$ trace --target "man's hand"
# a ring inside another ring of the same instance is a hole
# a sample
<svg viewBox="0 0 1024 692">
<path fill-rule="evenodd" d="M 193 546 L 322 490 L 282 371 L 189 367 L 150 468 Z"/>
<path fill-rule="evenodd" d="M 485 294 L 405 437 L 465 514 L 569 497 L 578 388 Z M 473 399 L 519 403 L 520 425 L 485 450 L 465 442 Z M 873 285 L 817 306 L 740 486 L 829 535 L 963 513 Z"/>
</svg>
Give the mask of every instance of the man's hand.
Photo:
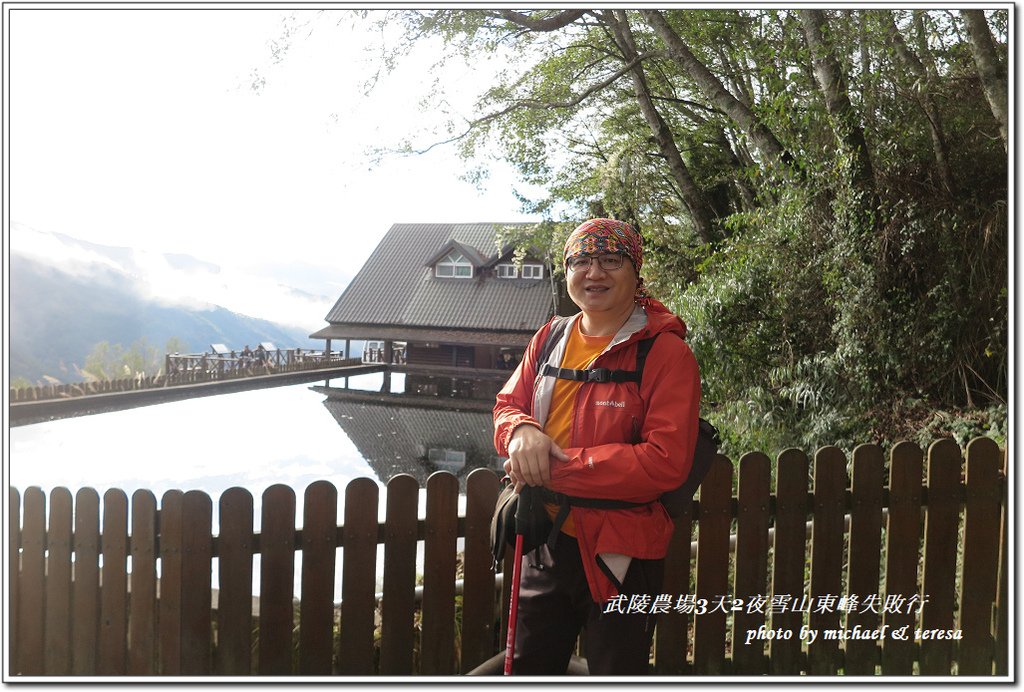
<svg viewBox="0 0 1024 692">
<path fill-rule="evenodd" d="M 533 425 L 524 424 L 516 428 L 512 435 L 508 448 L 509 458 L 504 465 L 505 470 L 516 487 L 516 492 L 520 491 L 523 485 L 536 486 L 547 485 L 550 481 L 550 457 L 564 461 L 568 458 L 561 449 L 550 437 Z"/>
</svg>

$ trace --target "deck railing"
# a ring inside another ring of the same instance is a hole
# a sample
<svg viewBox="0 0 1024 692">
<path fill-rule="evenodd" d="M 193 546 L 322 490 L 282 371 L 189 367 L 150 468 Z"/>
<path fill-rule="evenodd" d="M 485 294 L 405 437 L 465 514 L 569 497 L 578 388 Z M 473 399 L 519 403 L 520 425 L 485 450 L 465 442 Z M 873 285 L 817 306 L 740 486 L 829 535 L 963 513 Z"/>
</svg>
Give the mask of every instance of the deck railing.
<svg viewBox="0 0 1024 692">
<path fill-rule="evenodd" d="M 343 522 L 338 524 L 339 499 L 336 487 L 322 480 L 304 489 L 301 528 L 297 528 L 295 491 L 284 485 L 271 486 L 261 495 L 259 532 L 254 527 L 254 497 L 245 489 L 231 488 L 218 498 L 218 533 L 213 535 L 213 500 L 203 492 L 168 491 L 158 502 L 150 491 L 125 492 L 68 489 L 10 491 L 10 671 L 22 675 L 447 675 L 469 672 L 503 647 L 509 583 L 497 588 L 488 545 L 489 520 L 500 483 L 492 471 L 479 469 L 468 476 L 464 514 L 459 515 L 459 480 L 439 471 L 428 478 L 422 519 L 417 482 L 406 474 L 386 483 L 382 523 L 378 522 L 379 484 L 367 478 L 354 479 L 344 489 Z M 662 594 L 650 602 L 619 603 L 618 607 L 645 609 L 658 618 L 651 672 L 661 675 L 1008 675 L 1008 641 L 1005 455 L 993 441 L 979 437 L 962 452 L 952 440 L 937 441 L 926 453 L 907 441 L 894 446 L 886 460 L 876 445 L 859 446 L 848 460 L 836 447 L 821 448 L 811 461 L 803 452 L 788 449 L 773 462 L 762 453 L 744 454 L 735 466 L 723 455 L 717 459 L 688 515 L 678 518 Z M 254 569 L 259 578 L 258 606 L 252 599 Z M 378 551 L 383 551 L 383 575 L 377 575 Z M 340 581 L 341 603 L 335 603 L 335 585 Z"/>
<path fill-rule="evenodd" d="M 85 396 L 154 389 L 259 376 L 301 372 L 360 365 L 361 358 L 346 358 L 342 352 L 327 352 L 297 349 L 267 351 L 266 358 L 262 360 L 233 353 L 222 356 L 214 354 L 166 355 L 164 371 L 160 374 L 148 376 L 140 374 L 136 376 L 71 383 L 57 383 L 10 388 L 10 402 L 14 403 L 73 398 Z"/>
</svg>

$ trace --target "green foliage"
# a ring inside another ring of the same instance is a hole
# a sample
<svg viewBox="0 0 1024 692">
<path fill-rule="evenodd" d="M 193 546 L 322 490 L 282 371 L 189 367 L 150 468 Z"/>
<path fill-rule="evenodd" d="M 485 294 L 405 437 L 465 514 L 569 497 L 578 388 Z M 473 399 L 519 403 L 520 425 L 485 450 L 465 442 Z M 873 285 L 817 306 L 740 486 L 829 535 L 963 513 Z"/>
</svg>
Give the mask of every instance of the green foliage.
<svg viewBox="0 0 1024 692">
<path fill-rule="evenodd" d="M 88 377 L 103 380 L 118 379 L 128 377 L 152 375 L 162 372 L 165 353 L 188 353 L 188 344 L 177 337 L 173 337 L 168 340 L 164 352 L 160 352 L 156 347 L 149 344 L 146 338 L 142 337 L 134 342 L 126 349 L 120 344 L 111 344 L 105 341 L 96 344 L 86 358 L 83 373 Z"/>
<path fill-rule="evenodd" d="M 572 224 L 548 222 L 542 222 L 534 226 L 512 226 L 499 228 L 496 235 L 500 247 L 514 246 L 516 250 L 514 257 L 515 263 L 521 263 L 528 254 L 540 258 L 546 259 L 554 265 L 556 272 L 562 272 L 561 262 L 563 249 L 566 238 L 573 228 Z"/>
<path fill-rule="evenodd" d="M 912 433 L 911 439 L 923 449 L 927 449 L 930 444 L 939 439 L 948 437 L 954 439 L 963 449 L 973 439 L 979 437 L 988 437 L 1005 447 L 1007 435 L 1007 408 L 1003 405 L 996 405 L 982 409 L 950 411 L 934 411 L 921 427 Z"/>
<path fill-rule="evenodd" d="M 880 9 L 823 11 L 823 49 L 835 58 L 834 67 L 812 58 L 800 9 L 713 9 L 661 10 L 665 24 L 712 79 L 678 57 L 649 14 L 635 9 L 625 13 L 648 94 L 725 239 L 706 245 L 697 235 L 689 206 L 637 98 L 626 66 L 617 14 L 594 9 L 562 27 L 545 32 L 494 10 L 398 12 L 410 36 L 441 37 L 454 55 L 515 55 L 480 98 L 474 120 L 455 142 L 477 172 L 496 156 L 515 166 L 524 181 L 545 192 L 535 198 L 522 197 L 524 209 L 549 219 L 530 232 L 503 236 L 504 241 L 557 257 L 564 234 L 585 216 L 610 216 L 633 222 L 645 236 L 647 284 L 690 325 L 690 342 L 701 365 L 706 413 L 722 430 L 726 453 L 836 444 L 842 447 L 938 434 L 1004 436 L 1008 378 L 1008 219 L 1007 160 L 995 118 L 984 94 L 962 19 L 954 11 Z M 1006 73 L 1008 12 L 986 12 Z M 558 9 L 522 13 L 533 21 L 560 16 Z M 898 31 L 911 57 L 896 52 L 892 32 Z M 771 154 L 765 133 L 773 137 L 785 155 Z"/>
</svg>

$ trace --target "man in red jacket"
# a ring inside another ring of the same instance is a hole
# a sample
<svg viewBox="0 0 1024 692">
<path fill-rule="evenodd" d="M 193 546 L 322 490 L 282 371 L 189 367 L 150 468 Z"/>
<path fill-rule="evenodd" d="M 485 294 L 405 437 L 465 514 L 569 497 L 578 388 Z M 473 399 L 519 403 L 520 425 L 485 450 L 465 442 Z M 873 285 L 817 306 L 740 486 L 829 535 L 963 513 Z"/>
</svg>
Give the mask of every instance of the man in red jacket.
<svg viewBox="0 0 1024 692">
<path fill-rule="evenodd" d="M 508 459 L 504 468 L 517 489 L 528 485 L 575 497 L 622 501 L 634 506 L 614 509 L 572 505 L 553 546 L 543 545 L 523 558 L 513 674 L 564 674 L 580 630 L 586 625 L 586 654 L 591 675 L 646 674 L 655 617 L 647 611 L 662 585 L 663 563 L 674 524 L 657 498 L 682 484 L 689 472 L 697 435 L 700 383 L 697 362 L 684 340 L 686 328 L 681 320 L 648 294 L 639 275 L 643 262 L 642 239 L 629 224 L 611 219 L 592 219 L 580 225 L 566 240 L 564 255 L 568 293 L 581 310 L 556 335 L 545 364 L 536 362 L 558 318 L 543 326 L 534 336 L 515 372 L 499 393 L 494 411 L 496 450 Z M 636 371 L 638 343 L 652 338 L 640 382 L 588 375 L 591 370 Z M 548 502 L 547 510 L 552 519 L 562 519 L 559 505 Z M 613 609 L 608 600 L 621 594 L 636 598 L 618 599 Z"/>
</svg>

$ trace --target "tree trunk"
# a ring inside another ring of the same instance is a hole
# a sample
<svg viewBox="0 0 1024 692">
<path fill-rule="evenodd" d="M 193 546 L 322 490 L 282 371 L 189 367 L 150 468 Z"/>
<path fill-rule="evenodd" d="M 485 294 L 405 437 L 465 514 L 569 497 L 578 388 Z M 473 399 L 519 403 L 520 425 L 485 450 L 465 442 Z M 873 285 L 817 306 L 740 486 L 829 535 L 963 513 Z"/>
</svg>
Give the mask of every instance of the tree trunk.
<svg viewBox="0 0 1024 692">
<path fill-rule="evenodd" d="M 938 70 L 932 50 L 928 47 L 928 40 L 927 29 L 925 25 L 925 11 L 919 10 L 913 10 L 912 15 L 918 50 L 918 54 L 928 73 L 934 80 L 938 75 Z"/>
<path fill-rule="evenodd" d="M 876 100 L 876 88 L 875 83 L 871 77 L 873 73 L 872 66 L 872 58 L 868 39 L 867 12 L 858 12 L 858 27 L 860 35 L 860 70 L 863 77 L 862 95 L 863 109 L 863 116 L 866 123 L 874 123 L 876 119 L 875 108 Z"/>
<path fill-rule="evenodd" d="M 972 52 L 982 85 L 993 115 L 998 123 L 1005 151 L 1008 147 L 1008 93 L 1006 73 L 999 61 L 992 35 L 982 10 L 961 10 L 969 33 Z"/>
<path fill-rule="evenodd" d="M 734 186 L 739 193 L 744 211 L 752 211 L 759 206 L 756 193 L 741 174 L 743 166 L 723 128 L 719 127 L 715 133 L 716 139 L 724 155 L 737 173 L 733 180 Z"/>
<path fill-rule="evenodd" d="M 883 27 L 894 46 L 896 55 L 900 63 L 917 78 L 919 87 L 917 91 L 922 109 L 926 117 L 932 141 L 935 159 L 940 180 L 950 198 L 955 195 L 956 187 L 951 167 L 940 114 L 932 96 L 933 78 L 922 60 L 910 50 L 899 31 L 891 12 L 884 10 Z"/>
<path fill-rule="evenodd" d="M 634 88 L 634 93 L 641 111 L 651 130 L 660 151 L 666 159 L 674 181 L 679 187 L 682 199 L 690 213 L 698 234 L 705 243 L 715 242 L 720 237 L 714 225 L 712 211 L 703 193 L 693 179 L 679 151 L 669 127 L 654 105 L 643 71 L 642 63 L 637 63 L 629 72 Z M 608 20 L 608 24 L 622 52 L 626 63 L 633 62 L 638 55 L 624 11 L 616 10 Z"/>
<path fill-rule="evenodd" d="M 733 121 L 750 137 L 759 151 L 771 160 L 789 165 L 794 159 L 769 129 L 757 119 L 756 115 L 744 104 L 730 93 L 710 70 L 696 58 L 690 49 L 682 39 L 671 27 L 659 10 L 641 10 L 641 14 L 666 46 L 670 57 L 683 68 L 712 104 Z"/>
<path fill-rule="evenodd" d="M 854 154 L 853 180 L 865 190 L 874 191 L 873 171 L 863 130 L 849 98 L 845 77 L 838 61 L 825 39 L 827 21 L 822 10 L 799 10 L 798 12 L 812 56 L 814 75 L 825 101 L 825 106 L 833 121 L 833 126 L 838 140 Z"/>
</svg>

